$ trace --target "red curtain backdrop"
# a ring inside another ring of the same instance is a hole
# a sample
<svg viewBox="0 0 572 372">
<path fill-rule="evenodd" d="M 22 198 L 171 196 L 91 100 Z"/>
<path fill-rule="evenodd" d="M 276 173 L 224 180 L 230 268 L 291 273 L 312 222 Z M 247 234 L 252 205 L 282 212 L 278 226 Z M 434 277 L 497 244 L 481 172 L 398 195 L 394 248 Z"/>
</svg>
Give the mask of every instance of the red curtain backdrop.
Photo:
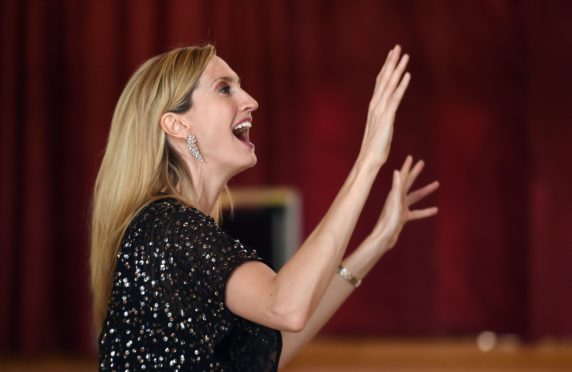
<svg viewBox="0 0 572 372">
<path fill-rule="evenodd" d="M 440 179 L 442 187 L 429 203 L 441 207 L 438 218 L 408 225 L 398 245 L 380 263 L 324 330 L 336 334 L 433 336 L 473 334 L 482 330 L 515 333 L 532 340 L 546 336 L 569 337 L 572 333 L 572 238 L 569 230 L 572 209 L 570 156 L 572 85 L 572 1 L 443 1 L 302 1 L 233 1 L 4 0 L 1 4 L 0 265 L 0 351 L 30 353 L 48 350 L 93 351 L 95 343 L 90 324 L 90 297 L 88 287 L 88 228 L 90 196 L 117 97 L 133 70 L 150 56 L 177 46 L 210 41 L 241 76 L 244 86 L 260 103 L 253 132 L 260 164 L 234 180 L 233 185 L 288 185 L 301 190 L 304 202 L 304 228 L 307 235 L 327 210 L 358 152 L 374 78 L 389 49 L 398 41 L 411 56 L 412 83 L 398 115 L 391 155 L 375 186 L 351 244 L 351 250 L 374 224 L 389 186 L 390 173 L 410 153 L 428 163 L 421 182 Z"/>
</svg>

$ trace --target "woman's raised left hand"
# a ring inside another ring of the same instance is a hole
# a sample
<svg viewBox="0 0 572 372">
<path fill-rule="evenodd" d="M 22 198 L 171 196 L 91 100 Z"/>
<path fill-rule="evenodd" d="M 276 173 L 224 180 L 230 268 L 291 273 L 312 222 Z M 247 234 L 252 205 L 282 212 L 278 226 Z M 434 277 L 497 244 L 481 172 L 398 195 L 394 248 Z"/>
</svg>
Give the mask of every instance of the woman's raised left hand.
<svg viewBox="0 0 572 372">
<path fill-rule="evenodd" d="M 438 207 L 432 207 L 421 209 L 411 209 L 411 206 L 435 191 L 440 186 L 437 180 L 423 187 L 410 192 L 411 187 L 421 172 L 424 166 L 424 162 L 420 160 L 413 166 L 413 158 L 409 155 L 404 162 L 400 170 L 395 170 L 393 174 L 393 181 L 391 190 L 386 200 L 381 214 L 372 232 L 372 236 L 383 242 L 381 249 L 387 250 L 393 247 L 397 241 L 400 233 L 407 222 L 414 220 L 430 217 L 438 213 Z"/>
</svg>

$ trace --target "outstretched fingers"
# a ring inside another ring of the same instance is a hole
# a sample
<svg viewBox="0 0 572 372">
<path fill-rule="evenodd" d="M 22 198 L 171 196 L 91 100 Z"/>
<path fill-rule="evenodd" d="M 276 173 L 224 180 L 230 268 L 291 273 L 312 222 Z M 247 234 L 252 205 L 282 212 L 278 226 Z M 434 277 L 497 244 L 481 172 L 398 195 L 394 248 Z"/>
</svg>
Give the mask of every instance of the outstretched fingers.
<svg viewBox="0 0 572 372">
<path fill-rule="evenodd" d="M 374 89 L 374 92 L 376 92 L 378 87 L 380 86 L 380 82 L 385 73 L 385 72 L 387 69 L 389 64 L 388 62 L 392 56 L 395 46 L 394 48 L 390 50 L 382 67 L 376 78 L 376 85 Z"/>
<path fill-rule="evenodd" d="M 397 69 L 401 68 L 404 69 L 403 62 L 404 57 L 401 57 L 401 62 L 400 59 L 401 47 L 397 44 L 391 51 L 381 71 L 376 80 L 376 88 L 373 95 L 372 99 L 372 103 L 376 104 L 380 102 L 385 95 L 387 89 L 390 82 L 394 80 L 393 77 L 396 73 Z M 406 65 L 408 57 L 407 57 L 405 63 Z"/>
<path fill-rule="evenodd" d="M 404 181 L 404 185 L 407 185 L 407 181 L 409 177 L 409 173 L 411 169 L 411 166 L 413 161 L 413 157 L 410 155 L 408 155 L 405 160 L 401 168 L 400 173 L 401 176 Z"/>
<path fill-rule="evenodd" d="M 415 220 L 419 219 L 426 218 L 436 215 L 438 212 L 438 208 L 436 207 L 431 207 L 429 208 L 428 208 L 417 210 L 410 211 L 408 216 L 408 220 Z"/>
<path fill-rule="evenodd" d="M 419 160 L 408 174 L 408 177 L 405 183 L 405 187 L 407 191 L 409 190 L 423 169 L 425 164 L 423 160 Z"/>
<path fill-rule="evenodd" d="M 400 173 L 402 177 L 404 186 L 404 191 L 408 192 L 411 187 L 423 169 L 425 164 L 423 160 L 418 160 L 412 168 L 413 161 L 413 157 L 410 155 L 408 155 L 405 160 L 401 168 Z"/>
<path fill-rule="evenodd" d="M 383 85 L 389 77 L 392 71 L 395 67 L 399 58 L 401 52 L 401 48 L 399 45 L 395 45 L 390 51 L 382 68 L 376 79 L 376 84 L 378 88 L 382 88 Z"/>
<path fill-rule="evenodd" d="M 403 77 L 400 82 L 397 88 L 389 98 L 389 104 L 388 108 L 392 111 L 396 111 L 403 97 L 411 79 L 411 75 L 407 72 Z"/>
<path fill-rule="evenodd" d="M 381 102 L 384 103 L 388 102 L 395 94 L 397 91 L 397 87 L 401 84 L 399 84 L 405 77 L 403 74 L 409 60 L 409 54 L 404 54 L 401 58 L 398 64 L 392 72 L 388 80 L 387 81 L 387 85 L 383 87 L 383 93 L 381 97 Z"/>
<path fill-rule="evenodd" d="M 438 181 L 435 181 L 423 187 L 412 192 L 407 195 L 407 204 L 410 206 L 421 200 L 438 189 L 440 185 Z"/>
</svg>

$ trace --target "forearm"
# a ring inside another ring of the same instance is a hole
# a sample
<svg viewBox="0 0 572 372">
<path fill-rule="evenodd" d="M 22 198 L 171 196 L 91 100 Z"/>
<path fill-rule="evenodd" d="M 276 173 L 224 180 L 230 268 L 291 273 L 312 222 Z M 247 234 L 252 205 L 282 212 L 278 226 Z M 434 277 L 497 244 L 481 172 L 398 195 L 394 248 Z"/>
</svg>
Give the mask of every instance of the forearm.
<svg viewBox="0 0 572 372">
<path fill-rule="evenodd" d="M 338 275 L 336 274 L 331 276 L 329 284 L 325 293 L 321 301 L 305 327 L 302 331 L 296 333 L 283 331 L 282 334 L 283 340 L 283 344 L 280 362 L 281 367 L 285 366 L 297 353 L 304 345 L 314 337 L 345 301 L 353 291 L 354 287 L 349 283 Z M 359 278 L 364 278 L 365 276 L 377 262 L 385 250 L 380 246 L 384 244 L 381 240 L 376 240 L 368 238 L 349 256 L 342 263 L 353 275 Z"/>
<path fill-rule="evenodd" d="M 361 212 L 379 168 L 365 161 L 358 160 L 324 218 L 296 253 L 284 266 L 275 277 L 275 302 L 282 304 L 282 311 L 302 313 L 307 321 L 317 307 L 344 253 L 359 216 Z"/>
</svg>

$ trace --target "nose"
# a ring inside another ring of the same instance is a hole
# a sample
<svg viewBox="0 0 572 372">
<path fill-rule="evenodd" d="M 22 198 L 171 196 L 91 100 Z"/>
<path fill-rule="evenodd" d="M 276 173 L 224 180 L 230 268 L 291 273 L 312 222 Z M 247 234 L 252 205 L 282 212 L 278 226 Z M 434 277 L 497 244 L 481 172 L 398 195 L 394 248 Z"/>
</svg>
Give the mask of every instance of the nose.
<svg viewBox="0 0 572 372">
<path fill-rule="evenodd" d="M 252 112 L 258 109 L 258 102 L 251 96 L 245 91 L 243 91 L 244 95 L 243 102 L 241 106 L 242 110 L 245 111 Z"/>
</svg>

